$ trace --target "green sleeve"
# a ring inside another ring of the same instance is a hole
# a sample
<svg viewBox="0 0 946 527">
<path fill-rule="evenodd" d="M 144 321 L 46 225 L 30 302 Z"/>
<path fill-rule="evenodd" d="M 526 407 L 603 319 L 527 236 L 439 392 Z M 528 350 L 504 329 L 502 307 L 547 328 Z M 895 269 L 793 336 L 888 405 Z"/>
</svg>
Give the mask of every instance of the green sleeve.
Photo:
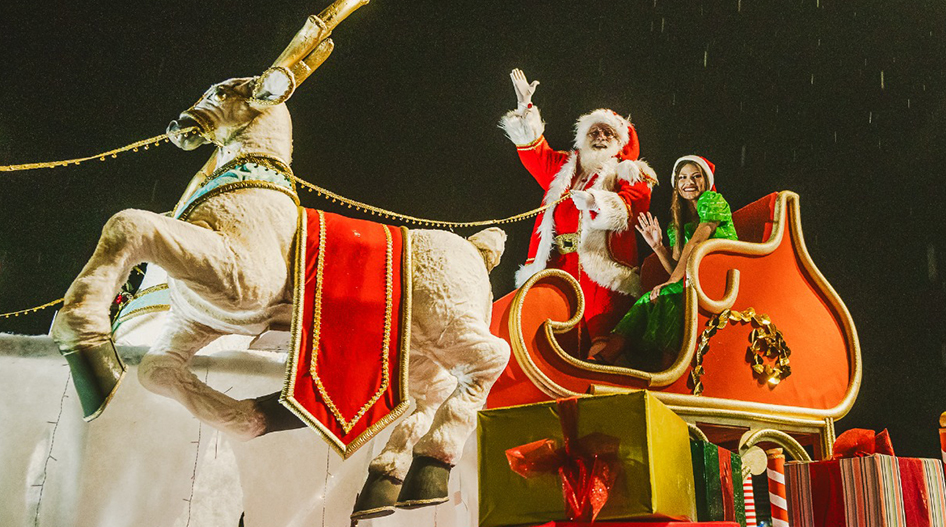
<svg viewBox="0 0 946 527">
<path fill-rule="evenodd" d="M 671 252 L 676 243 L 676 229 L 672 223 L 667 229 L 668 238 L 669 240 L 669 247 Z"/>
<path fill-rule="evenodd" d="M 709 191 L 705 191 L 699 198 L 697 202 L 697 212 L 701 223 L 714 222 L 724 223 L 731 222 L 732 216 L 729 205 L 719 192 Z"/>
</svg>

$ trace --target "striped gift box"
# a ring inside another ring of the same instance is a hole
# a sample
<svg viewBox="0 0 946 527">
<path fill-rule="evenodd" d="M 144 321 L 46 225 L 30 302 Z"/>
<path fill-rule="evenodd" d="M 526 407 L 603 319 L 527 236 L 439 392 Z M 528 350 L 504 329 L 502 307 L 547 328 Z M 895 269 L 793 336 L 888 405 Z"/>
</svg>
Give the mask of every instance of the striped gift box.
<svg viewBox="0 0 946 527">
<path fill-rule="evenodd" d="M 895 457 L 877 454 L 869 456 L 808 463 L 789 462 L 786 467 L 789 512 L 792 527 L 946 527 L 946 486 L 943 463 L 937 460 Z"/>
</svg>

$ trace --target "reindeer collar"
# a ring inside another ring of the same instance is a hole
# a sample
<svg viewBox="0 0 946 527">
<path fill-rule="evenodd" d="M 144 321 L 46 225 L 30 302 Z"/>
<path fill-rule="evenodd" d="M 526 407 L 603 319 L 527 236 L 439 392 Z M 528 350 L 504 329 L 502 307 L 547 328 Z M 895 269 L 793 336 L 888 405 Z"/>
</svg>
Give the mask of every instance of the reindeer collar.
<svg viewBox="0 0 946 527">
<path fill-rule="evenodd" d="M 218 167 L 207 180 L 209 181 L 225 173 L 238 166 L 250 163 L 254 163 L 279 172 L 285 175 L 291 179 L 294 175 L 292 170 L 288 164 L 273 155 L 261 153 L 253 154 L 242 154 Z"/>
</svg>

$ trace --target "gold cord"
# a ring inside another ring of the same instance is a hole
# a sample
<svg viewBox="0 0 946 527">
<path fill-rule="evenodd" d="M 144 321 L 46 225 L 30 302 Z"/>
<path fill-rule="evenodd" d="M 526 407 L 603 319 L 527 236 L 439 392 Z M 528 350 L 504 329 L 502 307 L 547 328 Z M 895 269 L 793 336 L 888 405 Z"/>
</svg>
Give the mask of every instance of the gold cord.
<svg viewBox="0 0 946 527">
<path fill-rule="evenodd" d="M 539 207 L 507 218 L 462 222 L 445 221 L 429 219 L 402 214 L 347 198 L 297 177 L 289 170 L 285 175 L 309 191 L 334 203 L 338 202 L 356 210 L 389 219 L 398 220 L 410 224 L 428 227 L 451 228 L 480 227 L 513 223 L 533 217 L 562 202 L 570 197 L 568 192 L 558 200 Z M 59 161 L 0 166 L 0 172 L 9 172 L 77 165 L 86 161 L 97 159 L 104 162 L 107 157 L 116 158 L 117 154 L 131 150 L 137 153 L 139 148 L 149 149 L 150 146 L 156 146 L 169 141 L 169 134 L 162 135 L 138 141 L 123 147 L 87 157 Z M 0 318 L 8 318 L 34 312 L 61 303 L 62 299 L 39 306 L 9 313 L 0 314 Z M 198 127 L 187 127 L 172 134 L 184 136 L 193 133 L 198 133 Z"/>
<path fill-rule="evenodd" d="M 0 314 L 0 318 L 4 319 L 8 318 L 17 317 L 22 314 L 29 314 L 35 312 L 54 306 L 63 302 L 65 298 L 60 298 L 60 299 L 43 304 L 39 306 L 34 307 L 17 311 L 5 313 Z"/>
<path fill-rule="evenodd" d="M 86 161 L 97 159 L 104 162 L 107 157 L 116 158 L 117 154 L 131 150 L 137 153 L 140 147 L 147 151 L 151 146 L 158 147 L 162 142 L 169 143 L 169 135 L 184 136 L 198 132 L 198 127 L 189 127 L 169 134 L 166 133 L 161 135 L 138 141 L 128 145 L 92 156 L 59 161 L 31 163 L 12 165 L 0 166 L 0 172 L 8 172 L 32 170 L 36 169 L 62 167 L 70 165 L 78 165 Z"/>
<path fill-rule="evenodd" d="M 568 193 L 555 202 L 546 204 L 538 208 L 506 218 L 465 222 L 458 222 L 428 219 L 398 213 L 347 198 L 301 179 L 290 172 L 286 175 L 310 192 L 314 192 L 334 203 L 339 202 L 350 208 L 385 218 L 399 220 L 409 224 L 445 228 L 477 227 L 512 223 L 533 217 L 569 198 Z M 0 165 L 0 172 L 10 172 L 78 165 L 84 162 L 96 159 L 103 161 L 107 158 L 116 158 L 117 154 L 131 150 L 138 153 L 139 147 L 148 150 L 150 146 L 158 146 L 163 142 L 169 142 L 169 133 L 134 142 L 126 146 L 91 156 L 59 161 L 30 163 L 14 165 Z M 199 133 L 199 126 L 184 128 L 171 134 L 184 136 L 194 133 Z"/>
<path fill-rule="evenodd" d="M 286 174 L 289 178 L 310 192 L 314 192 L 319 196 L 329 200 L 333 203 L 340 203 L 357 210 L 389 219 L 399 220 L 406 223 L 432 227 L 449 228 L 477 227 L 512 223 L 533 217 L 571 197 L 567 193 L 556 201 L 516 215 L 501 219 L 482 220 L 467 222 L 459 222 L 428 219 L 402 214 L 347 198 L 304 180 L 292 174 Z"/>
</svg>

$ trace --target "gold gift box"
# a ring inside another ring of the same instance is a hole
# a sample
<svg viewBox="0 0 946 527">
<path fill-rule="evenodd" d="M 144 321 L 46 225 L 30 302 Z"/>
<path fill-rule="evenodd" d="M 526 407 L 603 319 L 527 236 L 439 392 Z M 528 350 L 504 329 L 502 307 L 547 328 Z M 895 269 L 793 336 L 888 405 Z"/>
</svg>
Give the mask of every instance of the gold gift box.
<svg viewBox="0 0 946 527">
<path fill-rule="evenodd" d="M 622 469 L 597 520 L 638 519 L 696 520 L 695 493 L 687 424 L 683 420 L 647 391 L 637 393 L 587 397 L 578 399 L 578 438 L 597 432 L 620 439 L 618 454 Z M 507 463 L 506 450 L 547 438 L 564 441 L 556 402 L 549 402 L 480 411 L 478 417 L 479 527 L 492 527 L 539 523 L 567 519 L 561 483 L 558 474 L 549 474 L 527 479 L 514 472 Z"/>
</svg>

